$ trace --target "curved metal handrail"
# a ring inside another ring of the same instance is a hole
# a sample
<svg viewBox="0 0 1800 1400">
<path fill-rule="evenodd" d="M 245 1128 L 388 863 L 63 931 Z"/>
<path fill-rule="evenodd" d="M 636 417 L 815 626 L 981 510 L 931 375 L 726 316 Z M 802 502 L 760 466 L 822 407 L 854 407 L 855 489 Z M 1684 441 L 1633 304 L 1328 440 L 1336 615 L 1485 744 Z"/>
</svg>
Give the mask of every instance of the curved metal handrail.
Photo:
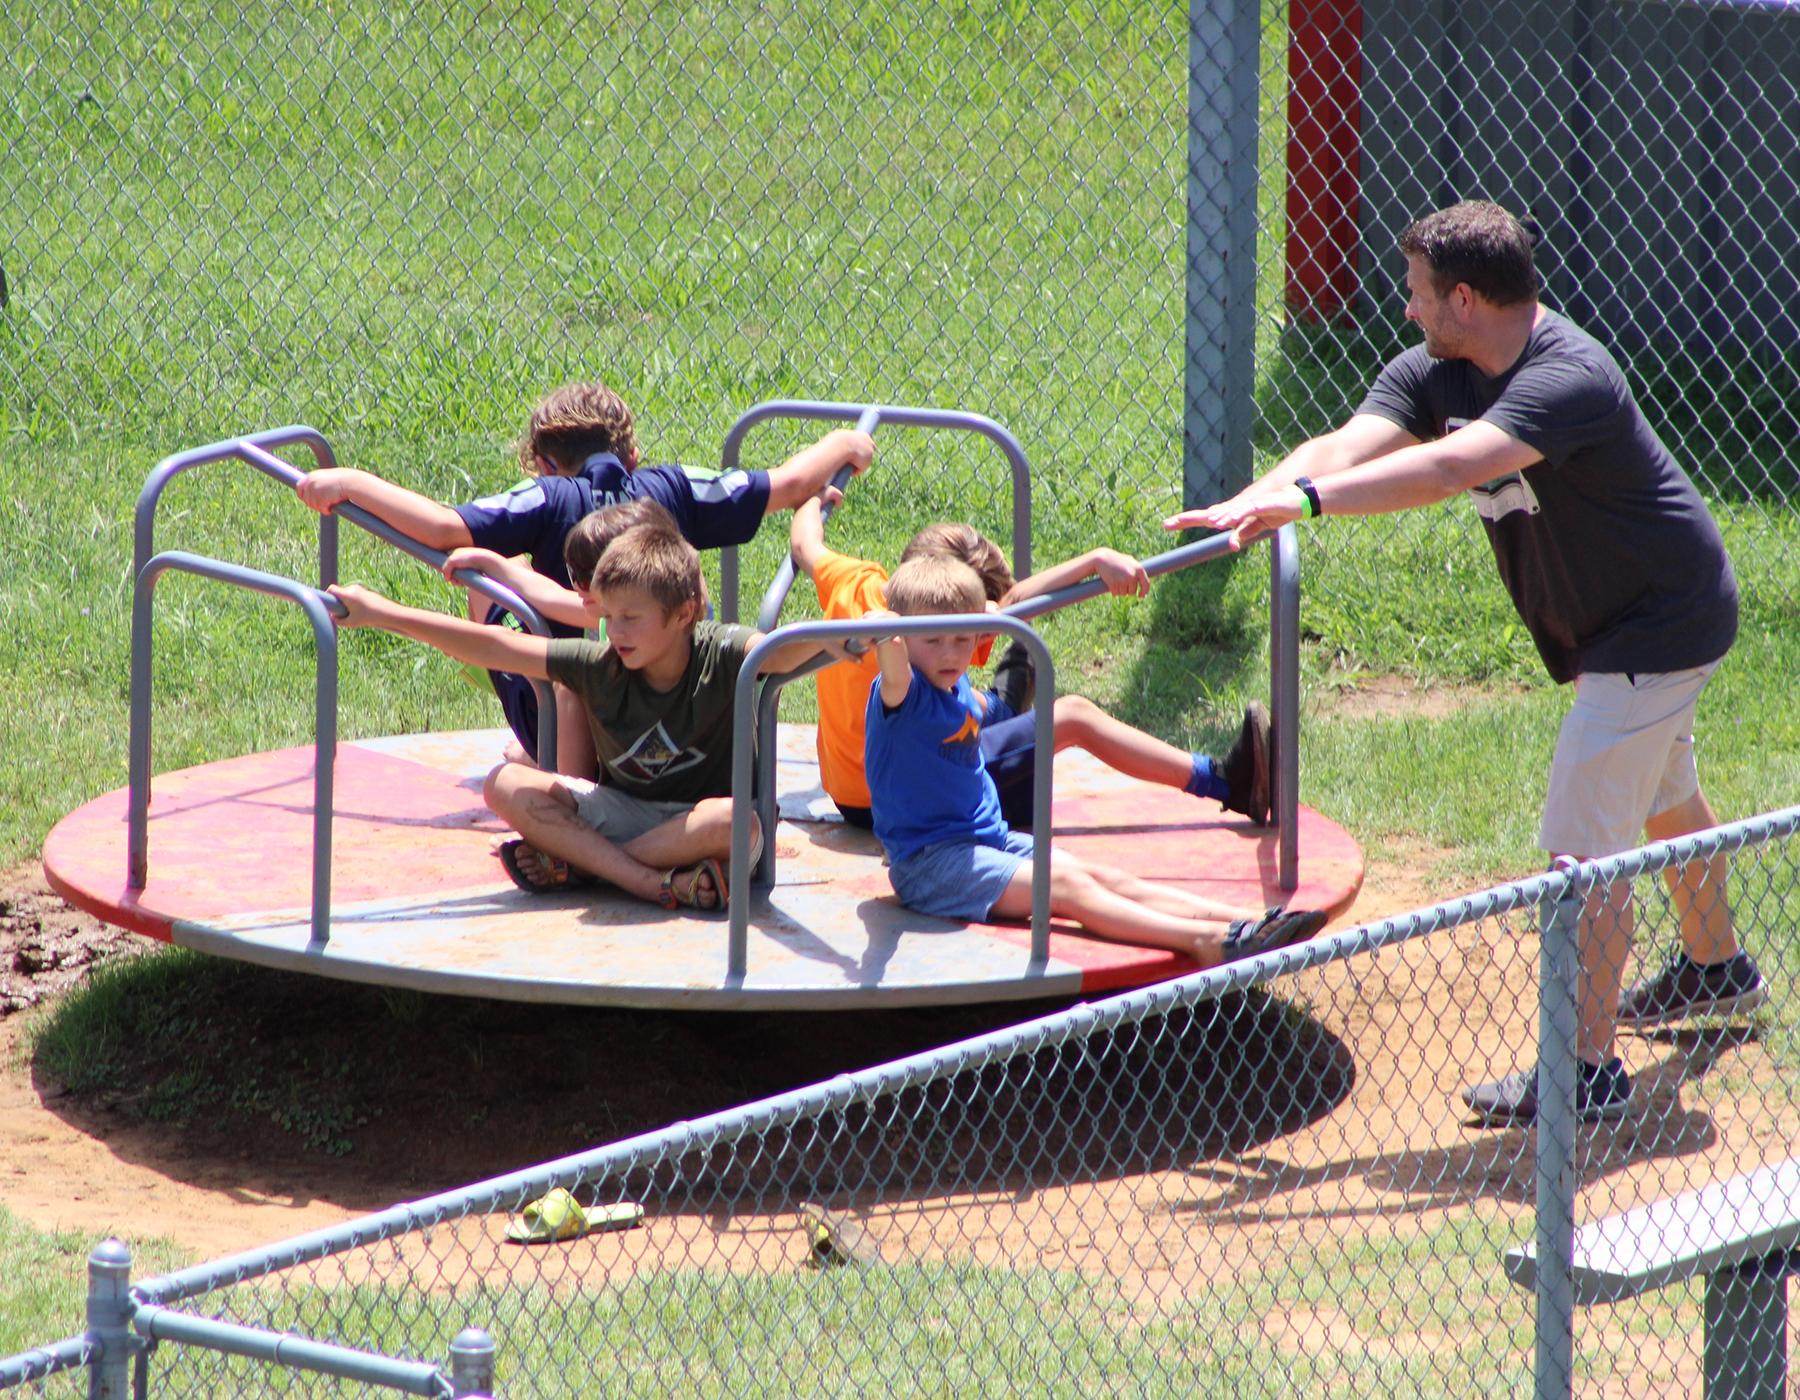
<svg viewBox="0 0 1800 1400">
<path fill-rule="evenodd" d="M 1031 504 L 1030 467 L 1022 446 L 1006 428 L 984 415 L 957 410 L 805 400 L 772 400 L 754 405 L 739 416 L 728 431 L 721 452 L 722 471 L 738 468 L 742 440 L 755 425 L 775 419 L 791 419 L 856 423 L 873 411 L 882 425 L 966 431 L 989 438 L 999 446 L 1010 464 L 1012 477 L 1012 546 L 1014 575 L 1025 578 L 1031 571 Z M 738 616 L 738 560 L 735 546 L 721 552 L 721 618 L 734 623 Z"/>
<path fill-rule="evenodd" d="M 751 806 L 766 807 L 768 813 L 758 812 L 764 834 L 762 869 L 773 883 L 775 838 L 774 745 L 752 743 L 759 681 L 763 684 L 765 712 L 771 714 L 780 688 L 810 671 L 805 667 L 764 677 L 759 674 L 762 660 L 775 648 L 794 641 L 835 641 L 958 631 L 1003 632 L 1018 638 L 1031 654 L 1047 701 L 1035 709 L 1032 938 L 1030 968 L 1038 971 L 1047 965 L 1048 950 L 1051 766 L 1053 747 L 1054 662 L 1031 624 L 1016 616 L 976 614 L 799 622 L 781 627 L 761 638 L 749 651 L 738 674 L 734 697 L 732 767 L 733 810 L 728 888 L 729 928 L 727 985 L 740 984 L 746 975 L 750 882 L 742 877 L 749 871 Z M 754 783 L 753 764 L 761 771 L 762 783 Z M 752 793 L 752 804 L 741 800 L 742 793 Z"/>
<path fill-rule="evenodd" d="M 163 491 L 176 476 L 201 464 L 224 460 L 241 460 L 291 490 L 306 474 L 273 454 L 271 448 L 298 443 L 310 449 L 321 469 L 336 466 L 336 456 L 322 435 L 306 425 L 291 425 L 216 442 L 168 456 L 150 471 L 140 492 L 134 515 L 134 577 L 140 574 L 154 552 L 155 515 Z M 413 538 L 353 503 L 343 503 L 319 517 L 319 589 L 338 582 L 338 520 L 340 516 L 439 572 L 448 555 Z M 453 579 L 512 612 L 532 634 L 547 637 L 552 634 L 544 618 L 512 589 L 478 570 L 460 569 Z M 539 755 L 549 754 L 552 768 L 556 751 L 556 707 L 549 682 L 533 681 L 539 704 Z"/>
<path fill-rule="evenodd" d="M 780 613 L 796 577 L 796 569 L 791 550 L 784 557 L 758 611 L 756 629 L 767 633 L 779 624 Z M 869 407 L 858 417 L 856 428 L 871 436 L 880 424 L 881 408 Z M 847 465 L 834 474 L 830 484 L 842 493 L 854 473 Z M 828 502 L 821 505 L 821 526 L 834 513 L 835 507 Z"/>
<path fill-rule="evenodd" d="M 169 570 L 181 571 L 296 602 L 311 620 L 315 638 L 315 756 L 313 821 L 312 946 L 323 947 L 329 940 L 331 843 L 338 687 L 338 658 L 334 618 L 346 615 L 345 605 L 327 593 L 294 580 L 183 551 L 169 551 L 149 558 L 134 580 L 130 693 L 131 715 L 127 820 L 128 888 L 142 890 L 147 885 L 150 784 L 150 700 L 152 669 L 152 604 L 156 583 Z"/>
</svg>

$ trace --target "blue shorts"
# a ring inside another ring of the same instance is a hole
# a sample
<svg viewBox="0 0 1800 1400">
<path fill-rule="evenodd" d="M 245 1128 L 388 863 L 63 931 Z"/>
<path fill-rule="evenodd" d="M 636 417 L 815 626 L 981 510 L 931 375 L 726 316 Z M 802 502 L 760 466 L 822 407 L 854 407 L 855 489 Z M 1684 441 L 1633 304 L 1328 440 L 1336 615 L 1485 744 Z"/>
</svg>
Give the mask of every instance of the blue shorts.
<svg viewBox="0 0 1800 1400">
<path fill-rule="evenodd" d="M 1033 828 L 1034 778 L 1036 739 L 1036 718 L 1033 711 L 981 728 L 979 742 L 985 766 L 997 789 L 1002 817 L 1011 829 L 1028 831 Z"/>
<path fill-rule="evenodd" d="M 1023 833 L 1008 831 L 1001 846 L 988 846 L 966 841 L 943 842 L 928 846 L 898 862 L 890 862 L 889 877 L 902 904 L 917 912 L 941 918 L 964 921 L 983 921 L 1009 885 L 1020 864 L 1031 858 L 1034 838 Z"/>
</svg>

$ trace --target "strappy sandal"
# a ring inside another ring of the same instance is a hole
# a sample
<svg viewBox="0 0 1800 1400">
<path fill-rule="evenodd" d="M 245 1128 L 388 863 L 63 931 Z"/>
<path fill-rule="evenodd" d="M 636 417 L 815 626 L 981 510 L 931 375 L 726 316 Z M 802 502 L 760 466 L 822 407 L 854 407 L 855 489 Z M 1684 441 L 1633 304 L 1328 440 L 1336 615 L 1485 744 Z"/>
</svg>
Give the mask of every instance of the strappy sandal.
<svg viewBox="0 0 1800 1400">
<path fill-rule="evenodd" d="M 722 911 L 729 901 L 726 862 L 718 858 L 708 858 L 688 866 L 672 868 L 664 874 L 657 897 L 658 903 L 665 909 L 693 908 L 706 912 Z M 762 833 L 757 832 L 752 838 L 747 867 L 754 872 L 763 850 Z M 711 877 L 716 895 L 716 903 L 704 904 L 700 902 L 702 876 Z"/>
<path fill-rule="evenodd" d="M 599 883 L 596 877 L 530 845 L 520 837 L 502 842 L 496 849 L 496 853 L 508 875 L 519 888 L 529 893 L 550 894 L 587 887 Z M 522 853 L 529 850 L 536 858 L 535 873 L 528 871 L 521 861 Z"/>
</svg>

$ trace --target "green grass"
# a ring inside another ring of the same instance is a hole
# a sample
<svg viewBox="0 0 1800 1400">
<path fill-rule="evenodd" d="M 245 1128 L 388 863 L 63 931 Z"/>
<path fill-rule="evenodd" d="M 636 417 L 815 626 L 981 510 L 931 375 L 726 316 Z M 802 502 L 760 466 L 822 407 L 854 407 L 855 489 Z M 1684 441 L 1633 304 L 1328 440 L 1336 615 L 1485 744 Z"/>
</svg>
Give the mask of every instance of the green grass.
<svg viewBox="0 0 1800 1400">
<path fill-rule="evenodd" d="M 852 398 L 978 408 L 1011 427 L 1038 465 L 1035 558 L 1043 564 L 1103 542 L 1145 554 L 1166 546 L 1153 522 L 1180 502 L 1183 12 L 1103 1 L 894 14 L 832 2 L 731 14 L 671 4 L 568 16 L 540 0 L 500 8 L 453 3 L 424 22 L 366 5 L 71 5 L 46 2 L 0 20 L 0 245 L 12 301 L 0 314 L 0 505 L 11 525 L 0 561 L 0 867 L 31 857 L 63 812 L 124 782 L 131 506 L 145 471 L 165 453 L 251 428 L 304 420 L 324 430 L 344 457 L 442 499 L 465 499 L 511 481 L 510 445 L 534 396 L 568 376 L 602 374 L 636 407 L 647 459 L 710 462 L 736 413 L 769 396 Z M 1377 852 L 1412 841 L 1450 853 L 1432 873 L 1454 889 L 1534 870 L 1537 803 L 1565 695 L 1546 685 L 1465 507 L 1309 527 L 1303 542 L 1306 718 L 1302 794 Z M 1247 1341 L 1216 1342 L 1269 1296 L 1264 1278 L 1200 1296 L 1191 1318 L 1115 1333 L 1116 1300 L 1087 1280 L 970 1269 L 741 1283 L 690 1275 L 630 1285 L 597 1307 L 712 1318 L 748 1294 L 767 1353 L 708 1338 L 719 1382 L 876 1328 L 907 1302 L 938 1318 L 855 1363 L 870 1386 L 948 1392 L 1078 1355 L 1088 1376 L 1184 1374 L 1190 1347 L 1222 1346 L 1221 1382 L 1257 1395 L 1281 1367 Z M 1707 486 L 1745 583 L 1745 632 L 1698 717 L 1704 777 L 1722 816 L 1745 816 L 1800 796 L 1800 720 L 1788 698 L 1799 670 L 1800 526 L 1782 501 L 1792 485 L 1790 363 L 1723 386 L 1696 371 L 1647 375 L 1645 399 Z M 1150 602 L 1096 601 L 1046 623 L 1060 681 L 1173 741 L 1217 750 L 1267 675 L 1263 555 L 1161 584 Z M 156 768 L 309 740 L 312 644 L 293 608 L 172 575 L 158 589 Z M 1348 412 L 1392 334 L 1283 327 L 1278 126 L 1269 121 L 1262 156 L 1256 467 Z M 922 520 L 958 515 L 1006 537 L 999 457 L 980 443 L 884 431 L 877 466 L 831 529 L 834 545 L 890 559 Z M 292 499 L 240 467 L 187 475 L 167 495 L 157 540 L 306 578 L 312 521 Z M 342 724 L 345 735 L 497 723 L 497 709 L 435 654 L 376 633 L 345 637 Z M 35 1233 L 0 1212 L 0 1352 L 74 1329 L 83 1241 Z M 101 977 L 39 1054 L 96 1089 L 127 1043 L 129 980 Z M 1362 670 L 1474 683 L 1474 702 L 1445 717 L 1346 718 L 1331 705 L 1333 679 Z M 1737 892 L 1756 938 L 1800 976 L 1791 882 L 1772 854 Z M 453 605 L 442 583 L 348 530 L 343 573 L 419 604 Z M 1320 1368 L 1320 1393 L 1454 1393 L 1390 1358 L 1352 1352 Z M 1482 1334 L 1522 1327 L 1516 1306 L 1472 1303 L 1450 1373 L 1495 1386 Z M 945 1337 L 973 1296 L 997 1318 L 1071 1307 L 1083 1324 Z M 1264 112 L 1278 112 L 1281 5 L 1267 6 Z M 784 547 L 772 530 L 745 551 L 749 607 Z M 785 426 L 753 437 L 748 460 L 768 465 L 805 439 Z M 1322 1262 L 1326 1285 L 1349 1289 L 1367 1260 Z M 329 1114 L 294 1123 L 326 1144 L 342 1139 Z M 814 1331 L 785 1337 L 776 1320 L 804 1305 Z M 168 1090 L 171 1116 L 205 1093 L 198 1083 Z M 277 1122 L 294 1107 L 269 1091 L 253 1105 Z M 388 1300 L 402 1317 L 438 1303 Z"/>
</svg>

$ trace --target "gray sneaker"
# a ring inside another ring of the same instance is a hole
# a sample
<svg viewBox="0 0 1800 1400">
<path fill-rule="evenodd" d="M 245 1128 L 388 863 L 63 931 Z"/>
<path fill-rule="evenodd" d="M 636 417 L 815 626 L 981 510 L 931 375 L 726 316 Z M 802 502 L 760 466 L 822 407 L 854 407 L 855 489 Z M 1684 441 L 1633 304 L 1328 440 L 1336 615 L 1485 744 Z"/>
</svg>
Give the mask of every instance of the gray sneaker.
<svg viewBox="0 0 1800 1400">
<path fill-rule="evenodd" d="M 1676 952 L 1659 975 L 1626 989 L 1620 996 L 1617 1020 L 1622 1025 L 1643 1027 L 1655 1026 L 1694 1016 L 1725 1016 L 1748 1012 L 1766 1003 L 1769 992 L 1757 966 L 1747 953 L 1740 951 L 1727 960 L 1707 965 L 1697 964 L 1683 952 Z"/>
<path fill-rule="evenodd" d="M 1533 1122 L 1538 1110 L 1536 1067 L 1511 1074 L 1499 1080 L 1464 1088 L 1461 1097 L 1485 1127 Z M 1576 1111 L 1578 1120 L 1589 1122 L 1621 1118 L 1629 1107 L 1633 1081 L 1616 1057 L 1604 1066 L 1577 1060 Z"/>
</svg>

